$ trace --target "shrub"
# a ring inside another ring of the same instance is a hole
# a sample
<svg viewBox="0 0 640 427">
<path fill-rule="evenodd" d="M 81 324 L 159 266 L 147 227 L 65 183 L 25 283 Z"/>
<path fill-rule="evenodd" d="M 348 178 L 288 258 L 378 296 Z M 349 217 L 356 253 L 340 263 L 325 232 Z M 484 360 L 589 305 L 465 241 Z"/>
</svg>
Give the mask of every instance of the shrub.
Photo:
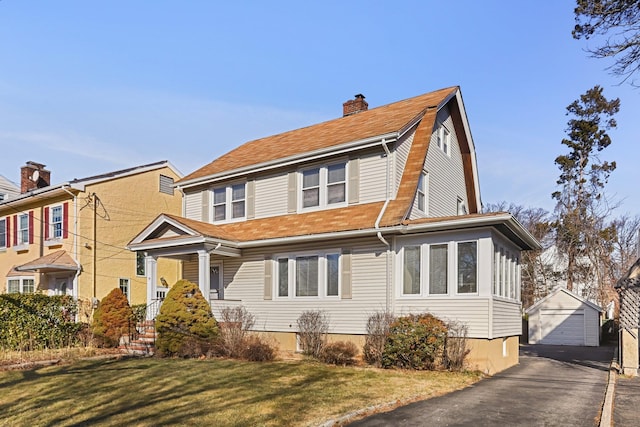
<svg viewBox="0 0 640 427">
<path fill-rule="evenodd" d="M 298 331 L 299 333 L 300 345 L 304 354 L 317 358 L 319 357 L 323 346 L 326 340 L 326 336 L 329 326 L 329 322 L 325 313 L 319 309 L 314 311 L 304 311 L 297 320 Z"/>
<path fill-rule="evenodd" d="M 257 336 L 251 336 L 245 339 L 245 346 L 242 353 L 242 358 L 251 361 L 262 362 L 275 360 L 276 354 L 276 349 L 270 344 Z"/>
<path fill-rule="evenodd" d="M 41 294 L 2 294 L 0 298 L 0 349 L 13 350 L 36 350 L 50 348 L 58 348 L 77 344 L 78 332 L 82 325 L 74 322 L 77 306 L 72 297 L 66 295 L 62 296 L 49 296 Z"/>
<path fill-rule="evenodd" d="M 225 307 L 221 312 L 220 332 L 221 342 L 221 346 L 223 354 L 230 357 L 239 358 L 243 357 L 243 353 L 247 344 L 247 333 L 254 325 L 255 321 L 255 317 L 251 314 L 243 306 L 233 307 Z"/>
<path fill-rule="evenodd" d="M 367 334 L 365 338 L 365 343 L 363 349 L 363 357 L 366 362 L 372 365 L 379 367 L 382 365 L 382 356 L 387 338 L 389 334 L 389 329 L 391 324 L 396 318 L 390 313 L 386 311 L 381 311 L 375 313 L 368 318 L 367 325 Z"/>
<path fill-rule="evenodd" d="M 133 317 L 133 312 L 130 307 L 126 297 L 119 288 L 115 288 L 103 298 L 93 315 L 92 330 L 95 340 L 98 346 L 111 347 L 115 347 L 119 344 L 120 338 L 124 335 L 129 334 L 132 327 Z"/>
<path fill-rule="evenodd" d="M 358 354 L 358 348 L 353 342 L 347 341 L 337 341 L 324 345 L 320 353 L 319 360 L 325 363 L 337 365 L 351 365 L 355 363 L 355 358 Z"/>
<path fill-rule="evenodd" d="M 454 371 L 460 371 L 464 369 L 466 356 L 468 355 L 470 351 L 467 347 L 467 336 L 468 328 L 464 323 L 457 321 L 452 321 L 447 324 L 448 334 L 446 338 L 445 349 L 443 360 L 444 368 Z"/>
<path fill-rule="evenodd" d="M 407 369 L 415 369 L 419 370 L 434 369 L 438 360 L 442 357 L 447 333 L 445 323 L 428 313 L 417 315 L 410 315 L 398 318 L 391 325 L 382 358 L 382 367 L 397 367 Z"/>
<path fill-rule="evenodd" d="M 219 336 L 219 331 L 216 319 L 212 315 L 210 306 L 201 293 L 197 285 L 186 280 L 179 280 L 169 290 L 160 308 L 160 312 L 156 318 L 156 329 L 158 336 L 156 343 L 157 355 L 164 356 L 196 357 L 208 354 Z"/>
</svg>

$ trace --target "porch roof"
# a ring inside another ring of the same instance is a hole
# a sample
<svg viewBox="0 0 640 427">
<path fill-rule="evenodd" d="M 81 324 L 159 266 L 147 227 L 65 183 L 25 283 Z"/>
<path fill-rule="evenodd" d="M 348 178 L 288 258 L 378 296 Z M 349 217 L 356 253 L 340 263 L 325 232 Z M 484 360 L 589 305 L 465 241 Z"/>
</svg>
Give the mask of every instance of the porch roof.
<svg viewBox="0 0 640 427">
<path fill-rule="evenodd" d="M 60 250 L 41 257 L 19 266 L 15 267 L 15 270 L 19 272 L 33 272 L 46 273 L 60 271 L 79 271 L 79 266 L 65 250 Z"/>
</svg>

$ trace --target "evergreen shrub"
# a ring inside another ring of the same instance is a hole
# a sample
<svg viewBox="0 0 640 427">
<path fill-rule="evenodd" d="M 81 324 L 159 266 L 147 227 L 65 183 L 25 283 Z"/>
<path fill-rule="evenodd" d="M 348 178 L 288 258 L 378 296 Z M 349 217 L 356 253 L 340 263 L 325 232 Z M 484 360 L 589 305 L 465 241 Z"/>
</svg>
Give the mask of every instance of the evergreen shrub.
<svg viewBox="0 0 640 427">
<path fill-rule="evenodd" d="M 167 293 L 166 297 L 161 306 L 155 324 L 158 335 L 156 342 L 156 349 L 159 356 L 197 357 L 209 354 L 216 345 L 219 337 L 219 330 L 217 322 L 213 316 L 209 304 L 203 296 L 196 284 L 186 280 L 178 280 Z"/>
<path fill-rule="evenodd" d="M 129 334 L 135 328 L 133 312 L 124 293 L 119 288 L 115 288 L 101 300 L 93 315 L 92 330 L 94 337 L 94 341 L 98 346 L 107 347 L 117 347 L 122 336 Z"/>
</svg>

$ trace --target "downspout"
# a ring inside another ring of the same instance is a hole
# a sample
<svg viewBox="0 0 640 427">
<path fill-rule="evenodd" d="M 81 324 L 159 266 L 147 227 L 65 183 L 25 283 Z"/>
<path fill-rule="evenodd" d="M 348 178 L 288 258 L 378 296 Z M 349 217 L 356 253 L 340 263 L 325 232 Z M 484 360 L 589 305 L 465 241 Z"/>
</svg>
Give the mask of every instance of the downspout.
<svg viewBox="0 0 640 427">
<path fill-rule="evenodd" d="M 78 257 L 78 214 L 77 195 L 71 192 L 65 187 L 63 185 L 62 190 L 63 190 L 73 197 L 74 215 L 73 243 L 73 258 L 77 266 L 77 269 L 73 279 L 72 296 L 76 302 L 78 299 L 78 278 L 80 274 L 81 270 L 81 266 Z"/>
<path fill-rule="evenodd" d="M 392 293 L 391 288 L 392 281 L 391 279 L 390 256 L 391 248 L 389 243 L 382 235 L 380 228 L 380 224 L 390 200 L 390 173 L 391 169 L 390 164 L 391 158 L 391 154 L 388 148 L 386 139 L 382 139 L 381 144 L 386 154 L 387 159 L 386 166 L 386 180 L 385 201 L 377 218 L 374 225 L 375 230 L 377 230 L 377 238 L 387 247 L 386 254 L 386 303 L 385 312 L 391 312 L 391 297 Z"/>
</svg>

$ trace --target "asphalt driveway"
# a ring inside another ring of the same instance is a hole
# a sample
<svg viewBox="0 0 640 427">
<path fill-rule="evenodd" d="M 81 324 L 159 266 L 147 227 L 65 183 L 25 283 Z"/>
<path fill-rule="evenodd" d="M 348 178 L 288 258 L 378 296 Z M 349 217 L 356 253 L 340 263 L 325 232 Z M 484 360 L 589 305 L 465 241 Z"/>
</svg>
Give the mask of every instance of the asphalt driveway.
<svg viewBox="0 0 640 427">
<path fill-rule="evenodd" d="M 350 424 L 350 426 L 553 426 L 593 426 L 598 424 L 607 384 L 609 367 L 614 351 L 613 346 L 595 347 L 584 347 L 529 345 L 520 348 L 520 364 L 463 390 L 439 397 L 411 404 L 383 414 L 378 414 Z"/>
</svg>

